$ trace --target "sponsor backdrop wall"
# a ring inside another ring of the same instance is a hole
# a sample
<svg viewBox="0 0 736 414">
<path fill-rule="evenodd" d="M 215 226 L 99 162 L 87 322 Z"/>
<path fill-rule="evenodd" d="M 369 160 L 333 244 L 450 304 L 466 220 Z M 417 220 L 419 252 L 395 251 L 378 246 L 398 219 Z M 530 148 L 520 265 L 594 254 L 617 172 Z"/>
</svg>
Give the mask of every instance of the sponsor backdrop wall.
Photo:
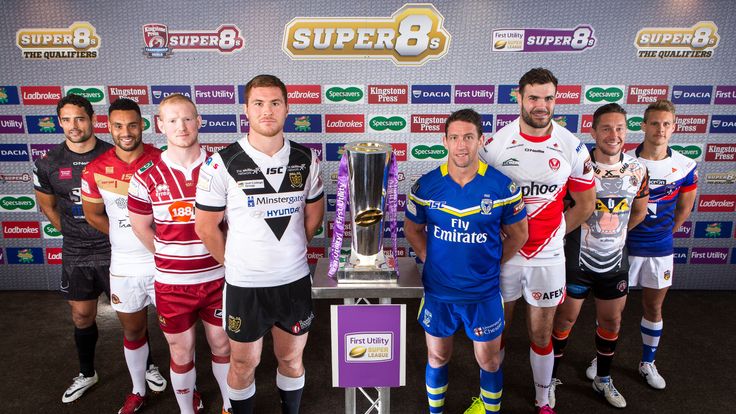
<svg viewBox="0 0 736 414">
<path fill-rule="evenodd" d="M 736 13 L 732 1 L 593 2 L 578 0 L 542 4 L 531 1 L 438 1 L 433 3 L 306 1 L 243 2 L 173 2 L 163 7 L 152 1 L 126 1 L 124 9 L 113 2 L 4 1 L 0 29 L 0 215 L 3 231 L 0 254 L 0 289 L 58 289 L 62 239 L 36 207 L 31 174 L 32 161 L 63 139 L 53 104 L 65 93 L 85 94 L 94 104 L 99 115 L 94 129 L 100 138 L 110 140 L 106 124 L 107 104 L 122 95 L 139 101 L 146 119 L 145 141 L 162 147 L 165 138 L 155 128 L 156 105 L 165 95 L 178 91 L 192 96 L 206 123 L 199 137 L 213 150 L 237 140 L 249 127 L 242 113 L 243 86 L 254 74 L 275 73 L 289 85 L 288 137 L 316 149 L 322 158 L 328 203 L 324 229 L 308 250 L 311 263 L 324 256 L 332 228 L 336 172 L 342 143 L 362 139 L 380 140 L 393 144 L 400 162 L 400 192 L 405 194 L 421 174 L 436 166 L 446 157 L 440 141 L 446 115 L 453 110 L 471 106 L 484 115 L 484 132 L 490 135 L 517 116 L 513 86 L 528 68 L 543 66 L 552 69 L 560 81 L 555 119 L 588 143 L 592 112 L 601 104 L 618 101 L 630 111 L 628 143 L 641 142 L 640 121 L 646 104 L 662 96 L 677 103 L 678 119 L 674 148 L 699 161 L 700 182 L 695 212 L 677 234 L 675 288 L 736 289 L 736 251 L 734 240 L 736 157 Z M 412 254 L 403 238 L 399 254 Z"/>
</svg>

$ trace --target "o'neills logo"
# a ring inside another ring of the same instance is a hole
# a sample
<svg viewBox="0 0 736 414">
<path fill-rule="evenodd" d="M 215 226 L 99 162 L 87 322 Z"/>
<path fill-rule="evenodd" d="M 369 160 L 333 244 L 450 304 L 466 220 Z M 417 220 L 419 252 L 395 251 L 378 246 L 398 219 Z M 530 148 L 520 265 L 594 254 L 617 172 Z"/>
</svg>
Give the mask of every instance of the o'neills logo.
<svg viewBox="0 0 736 414">
<path fill-rule="evenodd" d="M 720 39 L 717 26 L 711 21 L 702 21 L 689 28 L 664 28 L 660 27 L 650 28 L 644 28 L 638 31 L 634 43 L 638 50 L 637 55 L 641 58 L 710 58 L 717 47 Z"/>
<path fill-rule="evenodd" d="M 363 114 L 325 114 L 325 133 L 361 133 L 365 132 L 365 120 Z"/>
<path fill-rule="evenodd" d="M 123 86 L 109 86 L 108 89 L 109 101 L 112 102 L 120 98 L 125 98 L 130 99 L 142 105 L 149 104 L 148 87 L 144 85 L 127 85 Z"/>
<path fill-rule="evenodd" d="M 430 114 L 418 114 L 414 115 L 411 115 L 411 133 L 444 133 L 445 123 L 449 115 L 438 114 L 434 115 Z"/>
<path fill-rule="evenodd" d="M 47 248 L 46 251 L 46 260 L 47 264 L 62 264 L 62 249 L 60 248 Z"/>
<path fill-rule="evenodd" d="M 736 144 L 708 144 L 706 154 L 705 161 L 736 161 Z"/>
<path fill-rule="evenodd" d="M 40 230 L 39 223 L 34 221 L 4 221 L 2 224 L 4 238 L 40 238 L 41 234 Z"/>
<path fill-rule="evenodd" d="M 432 4 L 407 4 L 389 17 L 296 17 L 285 26 L 282 46 L 282 50 L 293 59 L 390 59 L 397 65 L 421 65 L 430 60 L 440 59 L 447 52 L 450 42 L 450 35 L 443 26 L 444 18 Z"/>
<path fill-rule="evenodd" d="M 149 57 L 156 58 L 170 57 L 174 51 L 214 51 L 226 54 L 241 50 L 244 46 L 244 40 L 238 27 L 233 24 L 220 25 L 216 30 L 170 30 L 165 24 L 151 23 L 142 26 L 145 47 L 144 54 Z"/>
<path fill-rule="evenodd" d="M 677 115 L 675 121 L 676 126 L 675 133 L 695 133 L 702 134 L 706 133 L 706 130 L 708 122 L 708 115 Z"/>
<path fill-rule="evenodd" d="M 736 195 L 724 194 L 720 195 L 704 194 L 700 196 L 697 210 L 701 212 L 736 212 Z"/>
<path fill-rule="evenodd" d="M 23 105 L 56 105 L 58 101 L 62 98 L 62 90 L 60 86 L 21 86 L 21 94 Z"/>
<path fill-rule="evenodd" d="M 665 85 L 631 85 L 629 87 L 627 99 L 627 104 L 649 104 L 661 99 L 667 99 L 669 92 L 669 87 Z"/>
<path fill-rule="evenodd" d="M 322 103 L 321 98 L 321 85 L 287 85 L 287 92 L 288 104 L 318 104 Z"/>
<path fill-rule="evenodd" d="M 98 57 L 101 40 L 97 34 L 95 27 L 88 22 L 76 22 L 67 28 L 45 28 L 19 29 L 16 34 L 16 46 L 21 49 L 23 58 L 28 59 L 93 59 Z"/>
<path fill-rule="evenodd" d="M 408 85 L 368 85 L 368 104 L 408 104 Z"/>
</svg>

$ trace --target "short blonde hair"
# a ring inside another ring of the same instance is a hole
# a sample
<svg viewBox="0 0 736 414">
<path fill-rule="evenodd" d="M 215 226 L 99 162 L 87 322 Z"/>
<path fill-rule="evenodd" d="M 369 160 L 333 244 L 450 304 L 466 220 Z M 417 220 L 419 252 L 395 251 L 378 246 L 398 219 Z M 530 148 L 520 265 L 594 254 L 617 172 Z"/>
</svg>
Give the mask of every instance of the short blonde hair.
<svg viewBox="0 0 736 414">
<path fill-rule="evenodd" d="M 179 93 L 175 93 L 167 96 L 159 103 L 159 109 L 158 114 L 160 118 L 161 114 L 161 108 L 168 104 L 185 102 L 191 104 L 195 111 L 195 115 L 199 115 L 195 104 L 190 98 L 185 95 Z"/>
</svg>

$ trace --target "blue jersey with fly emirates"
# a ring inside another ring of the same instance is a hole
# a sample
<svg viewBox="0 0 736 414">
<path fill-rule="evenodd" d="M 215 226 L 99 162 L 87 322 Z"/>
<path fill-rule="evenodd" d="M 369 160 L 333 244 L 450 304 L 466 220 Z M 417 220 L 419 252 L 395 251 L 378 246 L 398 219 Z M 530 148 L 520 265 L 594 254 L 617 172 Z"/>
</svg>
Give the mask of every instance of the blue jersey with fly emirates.
<svg viewBox="0 0 736 414">
<path fill-rule="evenodd" d="M 412 188 L 407 205 L 406 218 L 418 224 L 426 224 L 427 234 L 427 252 L 422 277 L 426 296 L 450 303 L 471 303 L 488 299 L 499 293 L 500 260 L 502 255 L 501 224 L 510 225 L 526 217 L 521 191 L 512 180 L 483 162 L 479 162 L 478 174 L 462 188 L 449 176 L 447 163 L 421 177 Z"/>
</svg>

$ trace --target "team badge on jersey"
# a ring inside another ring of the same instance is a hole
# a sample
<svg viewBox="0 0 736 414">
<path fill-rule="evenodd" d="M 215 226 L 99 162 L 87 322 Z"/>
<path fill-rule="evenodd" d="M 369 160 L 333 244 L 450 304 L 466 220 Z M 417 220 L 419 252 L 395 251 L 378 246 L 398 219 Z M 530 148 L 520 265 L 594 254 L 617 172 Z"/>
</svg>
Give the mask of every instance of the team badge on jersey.
<svg viewBox="0 0 736 414">
<path fill-rule="evenodd" d="M 289 172 L 289 177 L 292 188 L 300 188 L 303 186 L 303 182 L 302 175 L 300 172 Z"/>
<path fill-rule="evenodd" d="M 560 162 L 559 160 L 555 158 L 551 158 L 549 161 L 549 166 L 553 171 L 557 171 L 560 167 Z"/>
<path fill-rule="evenodd" d="M 489 215 L 492 213 L 493 205 L 493 200 L 487 198 L 483 198 L 485 199 L 482 199 L 480 204 L 481 214 L 485 215 Z"/>
<path fill-rule="evenodd" d="M 670 270 L 666 270 L 664 273 L 664 280 L 669 280 L 671 277 L 671 272 Z"/>
</svg>

